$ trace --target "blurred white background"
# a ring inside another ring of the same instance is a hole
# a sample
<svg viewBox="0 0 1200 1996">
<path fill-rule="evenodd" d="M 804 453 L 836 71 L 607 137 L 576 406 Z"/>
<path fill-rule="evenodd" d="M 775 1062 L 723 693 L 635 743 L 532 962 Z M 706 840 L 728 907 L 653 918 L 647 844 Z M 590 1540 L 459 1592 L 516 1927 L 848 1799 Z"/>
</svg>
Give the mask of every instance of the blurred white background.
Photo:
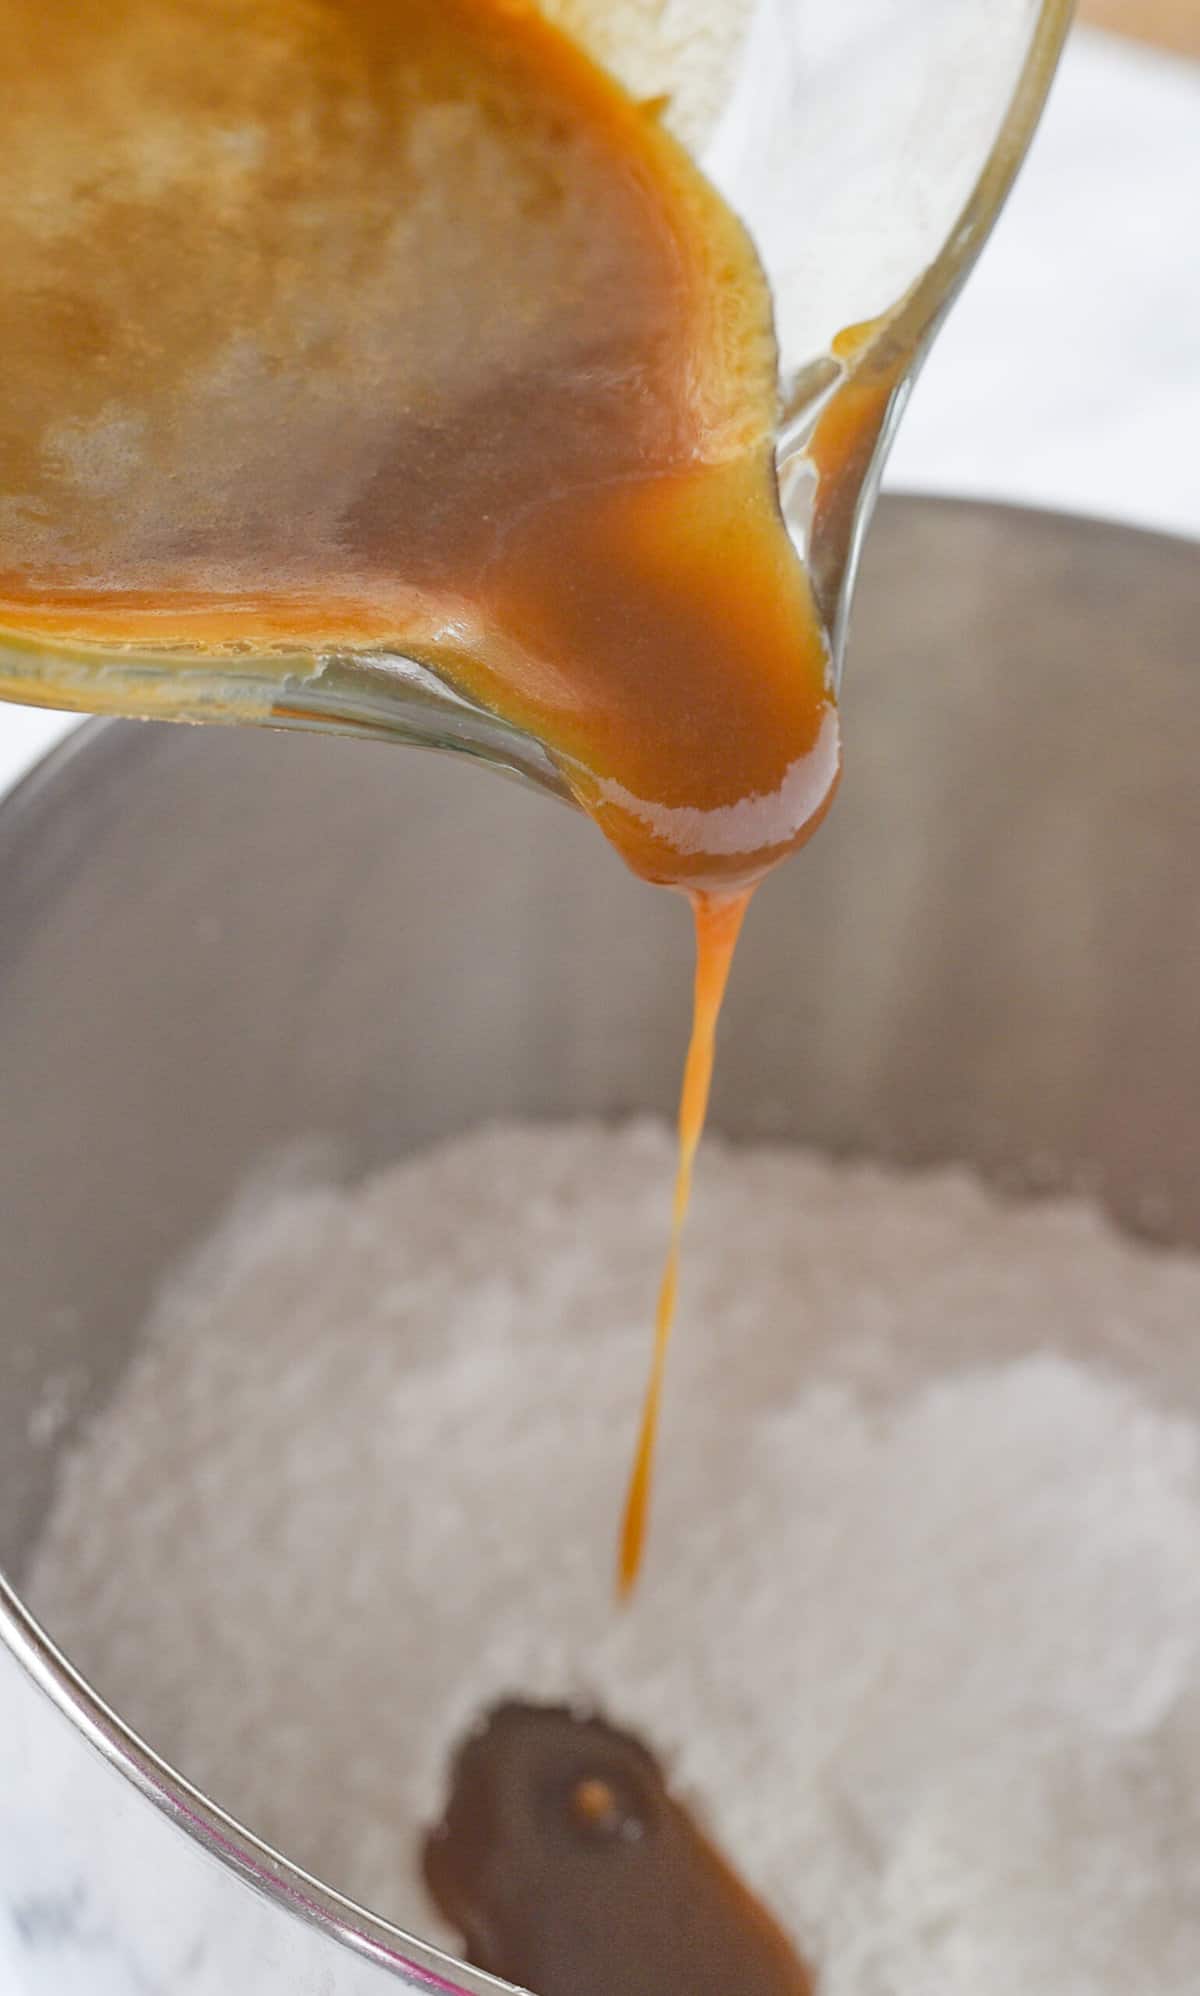
<svg viewBox="0 0 1200 1996">
<path fill-rule="evenodd" d="M 985 497 L 1091 514 L 1200 538 L 1200 60 L 1083 26 L 1072 35 L 1041 127 L 1007 210 L 942 334 L 912 400 L 888 467 L 888 488 Z M 1085 0 L 1093 17 L 1133 23 L 1141 34 L 1200 52 L 1200 0 Z M 78 723 L 71 717 L 0 705 L 0 790 L 13 782 L 44 749 Z"/>
<path fill-rule="evenodd" d="M 889 467 L 889 486 L 992 497 L 1062 508 L 1200 537 L 1200 61 L 1078 27 L 1070 37 L 1044 118 L 1010 202 L 936 345 L 900 432 Z M 1184 0 L 1171 11 L 1194 13 L 1194 44 L 1200 51 L 1200 0 Z M 1156 0 L 1128 0 L 1128 18 L 1153 18 Z"/>
</svg>

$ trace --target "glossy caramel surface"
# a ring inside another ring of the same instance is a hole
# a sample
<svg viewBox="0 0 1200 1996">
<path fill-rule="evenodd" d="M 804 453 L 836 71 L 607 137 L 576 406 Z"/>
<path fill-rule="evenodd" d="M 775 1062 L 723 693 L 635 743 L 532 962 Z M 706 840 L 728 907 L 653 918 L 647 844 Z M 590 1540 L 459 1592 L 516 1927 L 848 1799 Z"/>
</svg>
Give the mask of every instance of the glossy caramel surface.
<svg viewBox="0 0 1200 1996">
<path fill-rule="evenodd" d="M 650 107 L 639 106 L 530 6 L 499 0 L 118 0 L 2 0 L 6 114 L 0 124 L 3 404 L 0 420 L 0 627 L 75 644 L 179 646 L 181 659 L 286 647 L 385 647 L 412 654 L 549 745 L 579 797 L 632 864 L 649 878 L 711 886 L 751 877 L 801 839 L 823 806 L 838 764 L 825 638 L 778 510 L 772 458 L 776 362 L 768 292 L 748 237 Z"/>
<path fill-rule="evenodd" d="M 639 1739 L 594 1715 L 512 1701 L 488 1713 L 454 1756 L 445 1813 L 427 1840 L 423 1855 L 426 1880 L 439 1909 L 460 1933 L 469 1960 L 542 1996 L 812 1996 L 808 1970 L 774 1920 L 671 1792 L 653 1754 Z"/>
</svg>

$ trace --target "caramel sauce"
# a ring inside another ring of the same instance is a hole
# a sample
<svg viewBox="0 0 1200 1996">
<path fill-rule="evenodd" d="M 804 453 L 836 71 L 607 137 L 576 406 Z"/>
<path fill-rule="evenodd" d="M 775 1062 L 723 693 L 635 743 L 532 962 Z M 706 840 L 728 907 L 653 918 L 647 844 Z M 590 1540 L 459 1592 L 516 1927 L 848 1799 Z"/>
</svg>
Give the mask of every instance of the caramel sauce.
<svg viewBox="0 0 1200 1996">
<path fill-rule="evenodd" d="M 767 287 L 744 230 L 667 131 L 529 5 L 496 0 L 119 0 L 96 15 L 72 0 L 1 0 L 9 25 L 2 166 L 0 345 L 7 371 L 0 443 L 0 629 L 78 644 L 178 648 L 181 663 L 230 650 L 389 648 L 415 656 L 549 746 L 580 800 L 640 874 L 703 887 L 750 878 L 801 840 L 826 796 L 838 759 L 823 631 L 779 514 L 772 460 L 777 365 Z"/>
<path fill-rule="evenodd" d="M 684 1087 L 674 1231 L 659 1303 L 654 1362 L 620 1549 L 621 1587 L 633 1584 L 644 1538 L 653 1447 L 692 1165 L 707 1100 L 716 1017 L 745 900 L 755 880 L 808 836 L 828 805 L 840 761 L 826 629 L 780 513 L 773 458 L 778 366 L 768 288 L 747 234 L 649 105 L 638 104 L 525 0 L 116 0 L 0 0 L 7 39 L 0 218 L 0 346 L 6 372 L 0 435 L 0 691 L 28 700 L 28 680 L 4 679 L 4 637 L 44 642 L 51 703 L 54 657 L 100 650 L 107 706 L 143 711 L 137 647 L 176 656 L 181 670 L 230 656 L 369 651 L 409 655 L 546 745 L 578 800 L 638 874 L 691 892 L 697 916 L 696 1016 Z M 853 423 L 835 448 L 851 476 L 861 440 Z"/>
<path fill-rule="evenodd" d="M 425 1880 L 438 1907 L 459 1933 L 471 1963 L 548 1996 L 812 1996 L 809 1973 L 777 1923 L 670 1792 L 655 1758 L 639 1740 L 598 1717 L 513 1702 L 489 1713 L 454 1756 L 446 1813 L 424 1844 Z"/>
<path fill-rule="evenodd" d="M 694 1163 L 706 1118 L 714 1059 L 716 1029 L 738 936 L 753 889 L 732 896 L 693 894 L 696 953 L 692 1022 L 679 1108 L 679 1152 L 672 1211 L 671 1235 L 658 1297 L 651 1367 L 620 1532 L 618 1564 L 618 1594 L 626 1599 L 632 1591 L 642 1564 L 647 1531 L 653 1467 L 667 1355 L 676 1309 L 683 1236 L 690 1200 Z"/>
</svg>

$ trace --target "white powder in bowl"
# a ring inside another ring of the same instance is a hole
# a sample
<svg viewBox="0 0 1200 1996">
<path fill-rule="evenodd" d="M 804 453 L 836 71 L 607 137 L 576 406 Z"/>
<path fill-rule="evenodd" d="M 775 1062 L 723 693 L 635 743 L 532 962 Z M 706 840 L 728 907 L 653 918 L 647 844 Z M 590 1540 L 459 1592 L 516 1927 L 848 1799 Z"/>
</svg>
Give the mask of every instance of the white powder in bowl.
<svg viewBox="0 0 1200 1996">
<path fill-rule="evenodd" d="M 1125 1242 L 1083 1204 L 1008 1205 L 958 1171 L 908 1175 L 781 1150 L 706 1147 L 689 1238 L 648 1567 L 631 1612 L 611 1602 L 615 1525 L 644 1373 L 674 1157 L 666 1130 L 573 1125 L 485 1129 L 348 1189 L 292 1182 L 259 1187 L 166 1292 L 118 1395 L 67 1464 L 33 1572 L 32 1599 L 53 1633 L 146 1738 L 250 1826 L 333 1884 L 432 1938 L 443 1938 L 418 1882 L 415 1848 L 440 1801 L 448 1748 L 484 1704 L 504 1693 L 591 1696 L 658 1747 L 735 1862 L 793 1930 L 834 1996 L 1195 1996 L 1200 1955 L 1200 1262 Z"/>
</svg>

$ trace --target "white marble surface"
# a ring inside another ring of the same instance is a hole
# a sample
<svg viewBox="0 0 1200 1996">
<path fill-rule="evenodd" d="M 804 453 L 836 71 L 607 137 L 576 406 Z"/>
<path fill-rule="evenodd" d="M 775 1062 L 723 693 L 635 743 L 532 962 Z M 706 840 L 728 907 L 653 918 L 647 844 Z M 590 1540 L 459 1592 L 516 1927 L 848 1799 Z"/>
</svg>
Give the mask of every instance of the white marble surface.
<svg viewBox="0 0 1200 1996">
<path fill-rule="evenodd" d="M 1200 181 L 1200 67 L 1104 35 L 1077 30 L 1067 49 L 1045 118 L 1009 206 L 926 366 L 895 447 L 886 483 L 894 489 L 964 494 L 1062 508 L 1200 537 L 1200 263 L 1196 256 L 1196 191 Z M 7 786 L 75 723 L 71 717 L 0 705 L 0 790 Z"/>
<path fill-rule="evenodd" d="M 459 1986 L 439 1972 L 452 1966 L 433 1952 L 374 1930 L 360 1933 L 358 1946 L 343 1945 L 327 1928 L 345 1926 L 336 1907 L 317 1903 L 300 1874 L 283 1874 L 281 1884 L 302 1918 L 281 1919 L 273 1902 L 217 1860 L 212 1843 L 179 1834 L 173 1821 L 81 1738 L 13 1655 L 0 1647 L 0 1830 L 0 1996 L 389 1996 L 455 1996 Z M 252 1885 L 277 1870 L 264 1852 Z"/>
</svg>

